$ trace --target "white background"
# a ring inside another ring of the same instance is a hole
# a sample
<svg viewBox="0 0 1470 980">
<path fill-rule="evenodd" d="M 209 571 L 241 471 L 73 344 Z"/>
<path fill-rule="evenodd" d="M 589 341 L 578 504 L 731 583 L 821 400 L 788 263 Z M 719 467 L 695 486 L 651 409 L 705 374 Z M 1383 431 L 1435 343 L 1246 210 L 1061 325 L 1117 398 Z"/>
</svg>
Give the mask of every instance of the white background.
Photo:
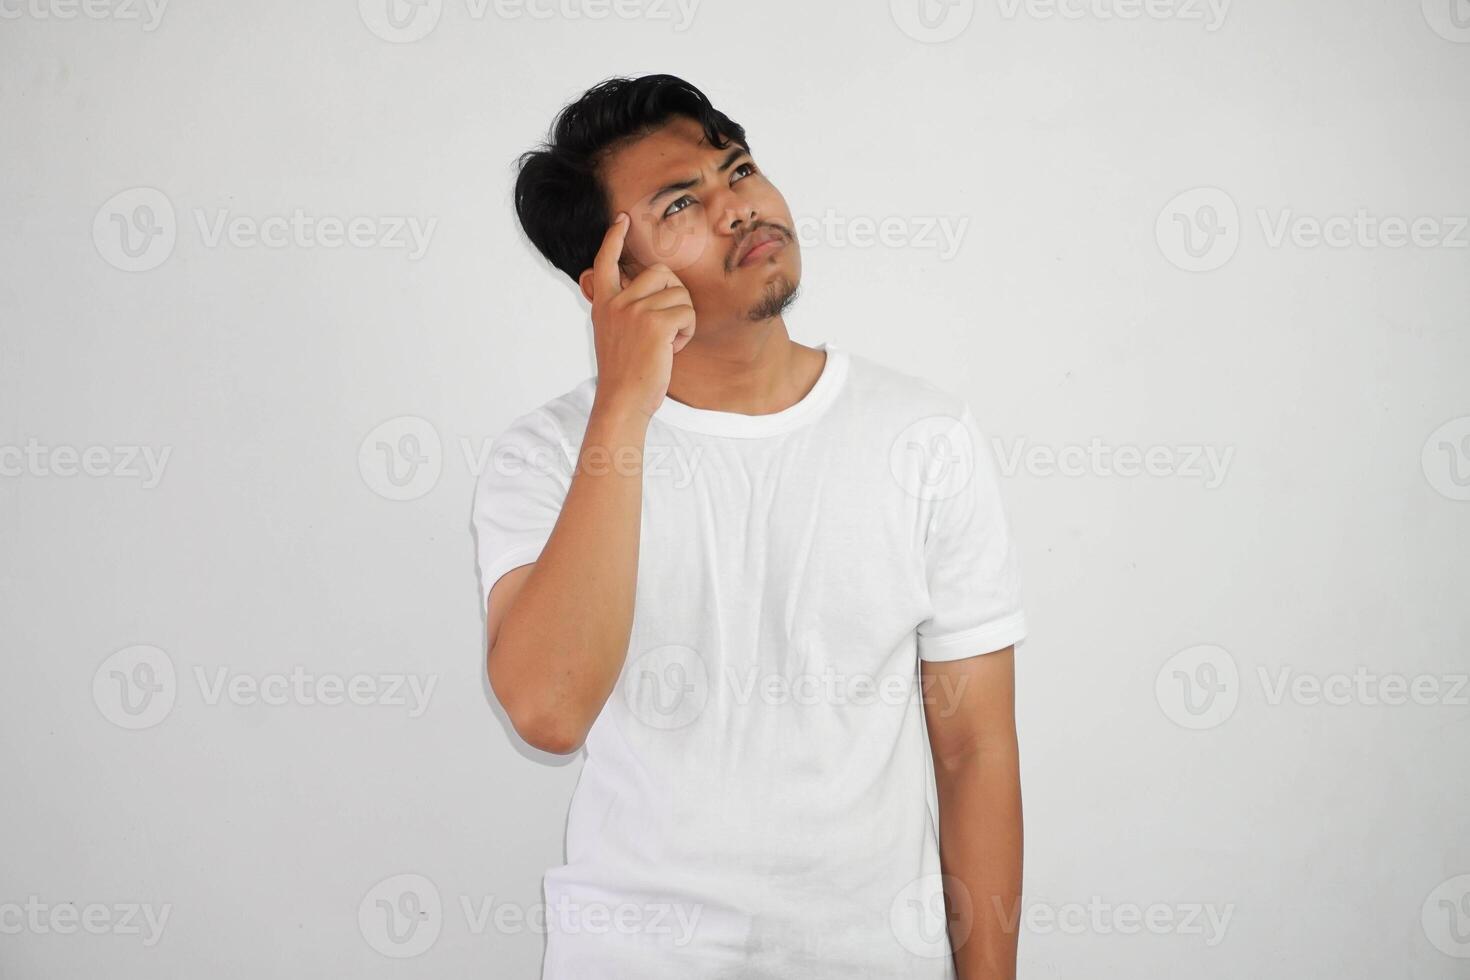
<svg viewBox="0 0 1470 980">
<path fill-rule="evenodd" d="M 797 340 L 835 343 L 964 394 L 1007 457 L 1006 501 L 1022 553 L 1031 634 L 1018 660 L 1028 844 L 1022 978 L 1458 977 L 1470 970 L 1470 769 L 1465 760 L 1470 632 L 1470 331 L 1470 7 L 1462 0 L 1240 0 L 1220 10 L 1194 1 L 934 4 L 928 30 L 908 5 L 703 1 L 691 13 L 641 0 L 599 19 L 586 7 L 428 0 L 395 29 L 382 0 L 70 6 L 65 0 L 0 0 L 0 598 L 5 664 L 0 683 L 0 976 L 535 977 L 544 940 L 534 925 L 479 925 L 482 908 L 535 913 L 542 871 L 561 860 L 566 802 L 580 766 L 520 744 L 487 690 L 469 514 L 475 454 L 514 417 L 592 374 L 585 305 L 523 240 L 509 204 L 515 156 L 542 138 L 556 110 L 604 76 L 664 71 L 687 77 L 748 130 L 755 156 L 805 221 L 803 297 L 787 316 Z M 295 670 L 387 688 L 396 673 L 435 684 L 425 706 L 215 697 L 219 677 L 264 680 Z M 293 213 L 369 223 L 366 244 L 331 247 L 310 233 L 277 247 L 211 234 L 221 216 L 243 229 Z M 440 903 L 411 942 L 383 933 L 380 905 L 409 893 Z M 432 228 L 422 255 L 394 244 L 397 218 Z M 1120 447 L 1157 448 L 1155 472 L 1119 472 Z M 119 905 L 169 912 L 155 942 Z M 1337 246 L 1313 241 L 1310 228 L 1344 215 Z M 955 249 L 936 247 L 928 225 L 964 230 Z M 887 245 L 862 238 L 862 223 L 888 220 Z M 1395 675 L 1427 696 L 1395 705 Z M 65 926 L 91 904 L 98 934 Z M 1383 244 L 1419 218 L 1419 243 Z"/>
</svg>

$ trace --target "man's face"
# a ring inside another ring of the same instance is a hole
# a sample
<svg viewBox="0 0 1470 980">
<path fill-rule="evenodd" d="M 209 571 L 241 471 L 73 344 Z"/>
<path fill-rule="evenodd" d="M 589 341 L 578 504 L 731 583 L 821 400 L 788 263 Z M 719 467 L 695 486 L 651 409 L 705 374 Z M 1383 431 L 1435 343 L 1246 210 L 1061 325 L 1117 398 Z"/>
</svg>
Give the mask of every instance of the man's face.
<svg viewBox="0 0 1470 980">
<path fill-rule="evenodd" d="M 778 314 L 791 300 L 801 277 L 799 248 L 786 202 L 744 148 L 732 143 L 722 150 L 709 145 L 695 120 L 675 115 L 662 129 L 611 152 L 598 171 L 614 215 L 622 210 L 631 215 L 622 260 L 625 283 L 652 264 L 665 263 L 689 290 L 700 327 L 719 329 L 721 324 L 768 319 Z M 584 295 L 590 288 L 589 276 L 583 275 Z M 768 236 L 775 242 L 751 247 Z"/>
</svg>

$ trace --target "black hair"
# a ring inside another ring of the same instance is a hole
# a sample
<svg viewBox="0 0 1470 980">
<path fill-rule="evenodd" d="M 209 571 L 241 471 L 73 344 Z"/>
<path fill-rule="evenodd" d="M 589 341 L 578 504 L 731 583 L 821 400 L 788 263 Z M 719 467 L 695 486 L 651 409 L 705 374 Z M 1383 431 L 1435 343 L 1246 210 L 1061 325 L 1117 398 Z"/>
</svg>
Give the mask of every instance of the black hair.
<svg viewBox="0 0 1470 980">
<path fill-rule="evenodd" d="M 526 235 L 544 257 L 575 282 L 592 263 L 613 216 L 607 197 L 596 171 L 610 151 L 627 142 L 650 134 L 678 114 L 700 123 L 707 141 L 719 150 L 734 142 L 749 151 L 744 128 L 713 107 L 706 95 L 686 80 L 663 73 L 634 78 L 612 77 L 597 84 L 560 112 L 551 128 L 549 140 L 519 156 L 519 171 L 514 190 L 515 210 Z"/>
</svg>

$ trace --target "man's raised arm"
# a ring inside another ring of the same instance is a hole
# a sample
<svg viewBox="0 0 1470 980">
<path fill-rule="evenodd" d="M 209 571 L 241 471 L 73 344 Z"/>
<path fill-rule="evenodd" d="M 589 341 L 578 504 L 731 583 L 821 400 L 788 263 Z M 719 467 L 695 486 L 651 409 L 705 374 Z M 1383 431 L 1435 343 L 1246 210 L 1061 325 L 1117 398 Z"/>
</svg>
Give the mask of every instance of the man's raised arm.
<svg viewBox="0 0 1470 980">
<path fill-rule="evenodd" d="M 626 658 L 634 611 L 642 501 L 643 450 L 649 421 L 668 391 L 673 355 L 684 348 L 694 331 L 694 311 L 689 293 L 667 265 L 652 265 L 630 280 L 618 268 L 630 220 L 621 214 L 609 229 L 591 270 L 583 275 L 583 291 L 591 301 L 598 368 L 597 391 L 568 491 L 556 522 L 537 560 L 501 576 L 492 586 L 487 607 L 488 646 L 487 665 L 491 685 L 521 737 L 536 748 L 562 754 L 577 751 L 612 691 Z"/>
</svg>

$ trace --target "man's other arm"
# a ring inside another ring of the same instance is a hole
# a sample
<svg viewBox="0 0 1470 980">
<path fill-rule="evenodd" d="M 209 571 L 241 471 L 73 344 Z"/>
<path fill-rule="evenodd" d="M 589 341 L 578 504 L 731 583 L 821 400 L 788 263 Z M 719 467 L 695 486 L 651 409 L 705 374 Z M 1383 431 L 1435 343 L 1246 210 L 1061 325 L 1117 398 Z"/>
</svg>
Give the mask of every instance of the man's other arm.
<svg viewBox="0 0 1470 980">
<path fill-rule="evenodd" d="M 924 707 L 936 775 L 941 859 L 958 980 L 1011 980 L 1015 979 L 1022 878 L 1023 826 L 1018 747 L 1014 713 L 1014 646 L 1002 650 L 943 662 L 921 661 Z M 973 917 L 967 936 L 956 934 L 955 925 Z"/>
</svg>

